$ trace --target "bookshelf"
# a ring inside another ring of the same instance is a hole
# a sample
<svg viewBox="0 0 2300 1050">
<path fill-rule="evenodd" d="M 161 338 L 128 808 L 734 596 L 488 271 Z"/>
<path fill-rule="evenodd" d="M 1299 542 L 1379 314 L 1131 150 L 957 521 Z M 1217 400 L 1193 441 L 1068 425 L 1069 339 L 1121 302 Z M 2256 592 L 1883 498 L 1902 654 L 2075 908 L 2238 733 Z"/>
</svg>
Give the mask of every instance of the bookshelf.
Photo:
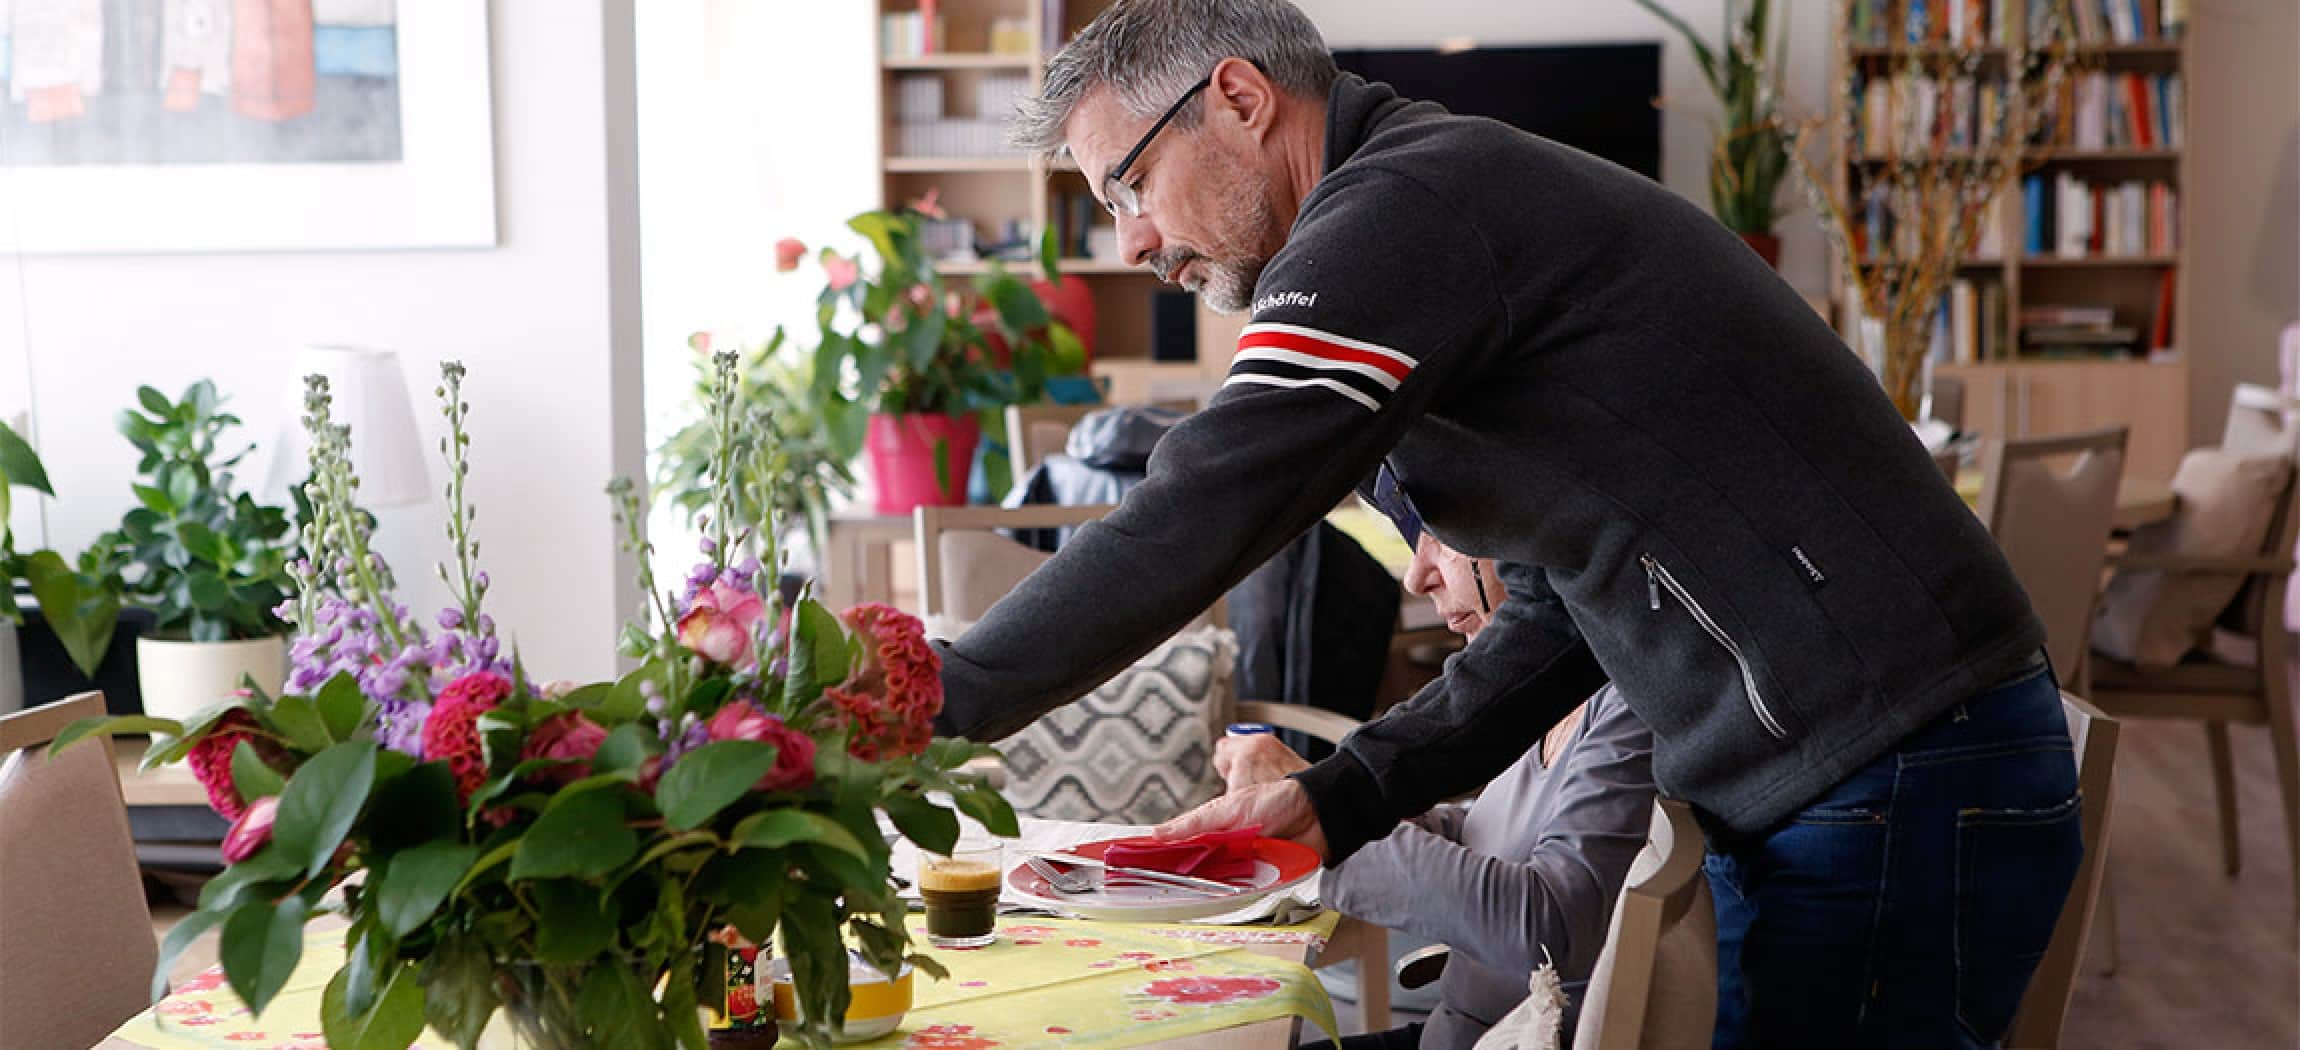
<svg viewBox="0 0 2300 1050">
<path fill-rule="evenodd" d="M 1189 303 L 1195 330 L 1194 359 L 1157 360 L 1152 350 L 1154 300 L 1166 287 L 1147 271 L 1127 265 L 1116 256 L 1115 226 L 1089 193 L 1085 178 L 1072 163 L 1047 161 L 1006 148 L 1003 128 L 1014 99 L 1042 83 L 1047 58 L 1111 0 L 877 0 L 881 131 L 878 171 L 883 205 L 894 207 L 934 192 L 946 213 L 971 223 L 977 246 L 1016 245 L 1004 264 L 1018 273 L 1036 268 L 1030 252 L 1040 230 L 1053 227 L 1062 241 L 1060 271 L 1087 284 L 1094 304 L 1093 349 L 1095 374 L 1107 379 L 1115 402 L 1194 394 L 1209 388 L 1223 376 L 1239 323 Z M 946 275 L 965 277 L 988 271 L 990 260 L 944 261 L 937 266 Z"/>
<path fill-rule="evenodd" d="M 1970 121 L 1973 133 L 1951 141 L 1946 155 L 1969 152 L 1991 105 L 2022 106 L 2028 101 L 2005 85 L 2009 58 L 2020 53 L 2033 16 L 2050 6 L 2060 8 L 2075 37 L 2075 68 L 2045 105 L 2040 136 L 2023 145 L 2018 166 L 1998 186 L 1987 229 L 1944 302 L 1933 354 L 1934 375 L 1963 378 L 1966 390 L 1965 426 L 1991 437 L 2035 436 L 2123 423 L 2131 428 L 2126 475 L 2158 481 L 2170 477 L 2188 446 L 2186 342 L 2187 265 L 2179 192 L 2187 183 L 2188 0 L 1840 0 L 1833 72 L 1834 175 L 1849 200 L 1884 163 L 1867 136 L 1894 133 L 1863 110 L 1869 90 L 1896 76 L 1930 80 L 1939 107 L 1920 110 L 1919 123 Z M 1887 214 L 1886 229 L 1863 266 L 1893 266 Z M 1831 273 L 1835 301 L 1856 304 L 1841 266 Z"/>
</svg>

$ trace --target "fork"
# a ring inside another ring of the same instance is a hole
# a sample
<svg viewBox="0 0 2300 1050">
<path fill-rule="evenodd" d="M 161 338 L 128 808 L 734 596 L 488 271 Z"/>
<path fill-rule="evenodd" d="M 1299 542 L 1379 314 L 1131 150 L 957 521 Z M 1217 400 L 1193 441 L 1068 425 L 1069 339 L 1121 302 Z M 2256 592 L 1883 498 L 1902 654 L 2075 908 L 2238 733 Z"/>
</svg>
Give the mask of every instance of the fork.
<svg viewBox="0 0 2300 1050">
<path fill-rule="evenodd" d="M 1237 892 L 1238 888 L 1204 880 L 1128 868 L 1112 868 L 1104 866 L 1104 883 L 1108 884 L 1114 880 L 1148 883 L 1171 889 L 1191 891 L 1216 896 Z M 1025 857 L 1025 864 L 1059 892 L 1074 894 L 1092 892 L 1098 888 L 1090 870 L 1064 871 L 1056 867 L 1045 858 L 1033 855 Z"/>
</svg>

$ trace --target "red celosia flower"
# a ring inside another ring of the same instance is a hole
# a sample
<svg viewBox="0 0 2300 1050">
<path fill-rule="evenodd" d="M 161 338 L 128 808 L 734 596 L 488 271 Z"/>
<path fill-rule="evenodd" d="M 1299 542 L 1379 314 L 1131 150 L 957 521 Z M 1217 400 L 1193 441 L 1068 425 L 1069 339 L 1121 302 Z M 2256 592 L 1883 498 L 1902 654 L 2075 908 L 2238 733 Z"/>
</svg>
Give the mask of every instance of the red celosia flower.
<svg viewBox="0 0 2300 1050">
<path fill-rule="evenodd" d="M 925 640 L 923 626 L 917 618 L 881 603 L 867 603 L 851 608 L 840 617 L 864 649 L 859 667 L 844 682 L 825 691 L 824 697 L 844 716 L 850 730 L 849 753 L 870 762 L 892 755 L 914 755 L 923 751 L 932 737 L 932 721 L 943 705 L 939 658 Z"/>
<path fill-rule="evenodd" d="M 212 809 L 228 820 L 236 820 L 247 810 L 247 801 L 238 790 L 232 776 L 231 763 L 237 744 L 242 740 L 249 740 L 258 757 L 277 770 L 284 755 L 275 741 L 257 734 L 262 727 L 253 714 L 244 708 L 233 708 L 225 713 L 189 750 L 187 760 L 195 777 L 205 790 Z"/>
<path fill-rule="evenodd" d="M 777 750 L 775 762 L 771 770 L 756 783 L 755 790 L 801 790 L 813 782 L 816 748 L 813 739 L 787 726 L 780 717 L 766 712 L 752 701 L 738 700 L 724 705 L 705 724 L 705 732 L 712 741 L 749 740 L 774 745 Z"/>
<path fill-rule="evenodd" d="M 512 691 L 510 679 L 491 670 L 471 673 L 451 683 L 435 702 L 422 728 L 422 753 L 427 759 L 447 762 L 457 784 L 460 798 L 466 802 L 486 781 L 487 769 L 477 722 L 481 715 L 498 706 Z"/>
</svg>

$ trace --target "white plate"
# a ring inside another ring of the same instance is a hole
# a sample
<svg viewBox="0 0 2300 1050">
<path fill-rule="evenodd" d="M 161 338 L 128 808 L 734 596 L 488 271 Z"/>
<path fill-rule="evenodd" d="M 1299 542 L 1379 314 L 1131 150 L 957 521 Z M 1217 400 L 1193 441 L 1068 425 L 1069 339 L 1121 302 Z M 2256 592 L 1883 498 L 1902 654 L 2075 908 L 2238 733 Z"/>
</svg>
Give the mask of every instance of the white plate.
<svg viewBox="0 0 2300 1050">
<path fill-rule="evenodd" d="M 1291 843 L 1265 839 L 1256 843 L 1258 857 L 1253 875 L 1236 893 L 1213 894 L 1187 889 L 1133 883 L 1077 894 L 1056 892 L 1042 876 L 1019 863 L 1006 874 L 1007 896 L 1050 910 L 1090 920 L 1132 922 L 1178 922 L 1220 915 L 1245 909 L 1271 895 L 1291 888 L 1314 876 L 1319 868 L 1314 853 Z M 1082 849 L 1077 852 L 1098 855 L 1099 849 Z"/>
</svg>

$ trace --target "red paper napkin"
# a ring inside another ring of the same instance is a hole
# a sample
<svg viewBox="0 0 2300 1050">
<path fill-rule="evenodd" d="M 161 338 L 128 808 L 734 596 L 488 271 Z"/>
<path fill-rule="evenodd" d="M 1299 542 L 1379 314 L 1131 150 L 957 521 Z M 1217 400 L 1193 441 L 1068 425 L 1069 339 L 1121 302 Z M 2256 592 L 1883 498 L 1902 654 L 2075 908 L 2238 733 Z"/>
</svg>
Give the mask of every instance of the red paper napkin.
<svg viewBox="0 0 2300 1050">
<path fill-rule="evenodd" d="M 1103 856 L 1105 863 L 1115 866 L 1140 868 L 1222 881 L 1232 881 L 1251 877 L 1256 869 L 1255 843 L 1261 830 L 1256 826 L 1206 833 L 1184 839 L 1162 840 L 1147 836 L 1119 840 L 1110 844 Z"/>
</svg>

